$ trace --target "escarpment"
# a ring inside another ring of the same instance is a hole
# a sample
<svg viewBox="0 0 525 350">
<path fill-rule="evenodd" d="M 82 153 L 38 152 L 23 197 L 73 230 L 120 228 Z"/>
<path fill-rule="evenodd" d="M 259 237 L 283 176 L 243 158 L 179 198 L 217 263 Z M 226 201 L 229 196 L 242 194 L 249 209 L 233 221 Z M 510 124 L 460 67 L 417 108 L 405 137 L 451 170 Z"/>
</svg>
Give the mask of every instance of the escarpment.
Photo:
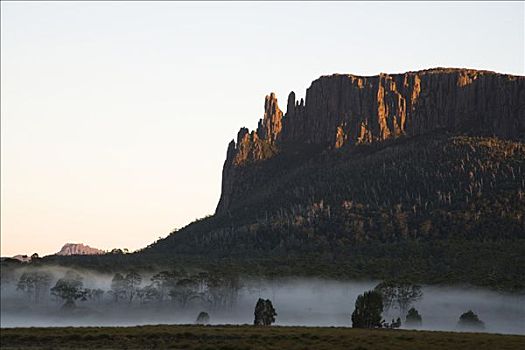
<svg viewBox="0 0 525 350">
<path fill-rule="evenodd" d="M 461 69 L 436 68 L 428 70 L 398 74 L 383 74 L 368 77 L 338 74 L 322 77 L 314 81 L 307 90 L 305 100 L 297 101 L 294 92 L 289 93 L 285 115 L 279 108 L 276 97 L 273 93 L 265 98 L 264 115 L 255 132 L 242 127 L 237 136 L 237 140 L 230 142 L 223 170 L 221 197 L 215 213 L 220 214 L 227 213 L 232 206 L 234 192 L 242 191 L 244 169 L 247 165 L 271 158 L 292 148 L 312 146 L 327 150 L 362 144 L 369 144 L 403 136 L 411 137 L 439 130 L 478 136 L 493 136 L 503 139 L 520 138 L 525 134 L 525 77 L 499 74 L 493 72 Z"/>
</svg>

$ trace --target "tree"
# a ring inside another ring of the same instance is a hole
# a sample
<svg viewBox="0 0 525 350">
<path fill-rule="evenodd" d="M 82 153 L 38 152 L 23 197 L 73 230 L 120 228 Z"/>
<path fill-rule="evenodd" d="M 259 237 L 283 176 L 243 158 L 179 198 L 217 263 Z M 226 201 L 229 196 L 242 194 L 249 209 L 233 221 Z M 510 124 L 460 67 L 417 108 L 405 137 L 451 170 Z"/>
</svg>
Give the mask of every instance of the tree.
<svg viewBox="0 0 525 350">
<path fill-rule="evenodd" d="M 422 317 L 414 307 L 413 307 L 409 309 L 405 320 L 405 324 L 409 327 L 420 327 L 422 324 Z"/>
<path fill-rule="evenodd" d="M 265 300 L 261 298 L 259 298 L 256 305 L 254 314 L 255 318 L 254 321 L 254 325 L 261 325 L 268 326 L 275 322 L 275 317 L 277 314 L 273 306 L 271 301 L 268 299 Z"/>
<path fill-rule="evenodd" d="M 169 296 L 181 306 L 184 307 L 193 299 L 198 297 L 197 291 L 198 289 L 198 282 L 191 278 L 184 278 L 177 281 L 174 287 L 168 292 Z"/>
<path fill-rule="evenodd" d="M 149 303 L 153 301 L 159 301 L 160 299 L 160 293 L 159 291 L 153 283 L 142 288 L 138 288 L 136 292 L 136 294 L 139 299 L 141 304 L 145 304 Z"/>
<path fill-rule="evenodd" d="M 109 292 L 113 297 L 114 301 L 117 303 L 121 300 L 126 298 L 127 290 L 127 284 L 125 279 L 123 275 L 119 273 L 116 273 L 113 278 L 111 284 L 111 289 Z"/>
<path fill-rule="evenodd" d="M 65 301 L 63 308 L 75 308 L 75 300 L 82 298 L 85 299 L 86 297 L 86 293 L 83 287 L 82 277 L 76 273 L 68 271 L 63 278 L 59 279 L 51 290 L 51 294 Z"/>
<path fill-rule="evenodd" d="M 137 292 L 142 281 L 142 276 L 136 272 L 135 271 L 131 271 L 126 275 L 124 279 L 124 283 L 129 304 L 131 304 Z"/>
<path fill-rule="evenodd" d="M 401 316 L 404 317 L 411 304 L 421 298 L 423 294 L 420 286 L 406 282 L 390 281 L 384 281 L 376 286 L 374 289 L 382 294 L 384 309 L 387 311 L 392 308 L 399 308 Z"/>
<path fill-rule="evenodd" d="M 208 313 L 203 311 L 204 312 L 200 312 L 197 318 L 195 323 L 197 324 L 204 325 L 208 324 L 210 320 L 210 317 Z"/>
<path fill-rule="evenodd" d="M 224 281 L 222 277 L 215 274 L 207 276 L 206 281 L 206 292 L 203 296 L 206 302 L 213 308 L 219 308 L 223 307 L 227 305 L 227 296 L 228 294 L 226 290 Z"/>
<path fill-rule="evenodd" d="M 34 271 L 30 272 L 24 272 L 21 276 L 17 284 L 17 290 L 24 292 L 34 303 L 39 303 L 43 295 L 48 289 L 51 284 L 52 277 L 50 273 L 43 271 Z"/>
<path fill-rule="evenodd" d="M 167 294 L 168 294 L 171 287 L 175 286 L 177 279 L 177 273 L 172 271 L 162 271 L 154 275 L 151 279 L 152 283 L 152 287 L 156 288 L 158 292 L 158 298 L 159 302 L 162 302 Z"/>
<path fill-rule="evenodd" d="M 482 330 L 486 328 L 484 322 L 479 319 L 478 315 L 476 315 L 473 311 L 469 310 L 461 315 L 458 322 L 458 327 L 464 329 L 478 330 Z"/>
<path fill-rule="evenodd" d="M 242 285 L 239 279 L 239 276 L 235 274 L 226 274 L 222 279 L 225 285 L 224 287 L 226 294 L 225 302 L 228 307 L 232 308 L 236 303 L 238 299 L 239 291 L 242 287 Z"/>
<path fill-rule="evenodd" d="M 233 307 L 237 301 L 239 292 L 242 286 L 238 277 L 234 275 L 221 273 L 222 274 L 216 274 L 205 276 L 201 276 L 197 278 L 204 278 L 206 285 L 206 293 L 201 293 L 202 298 L 209 303 L 211 307 L 216 308 Z"/>
<path fill-rule="evenodd" d="M 380 328 L 382 324 L 383 300 L 382 295 L 378 291 L 372 290 L 373 291 L 368 291 L 363 294 L 358 296 L 355 303 L 355 309 L 351 317 L 352 323 L 352 327 L 357 328 Z"/>
</svg>

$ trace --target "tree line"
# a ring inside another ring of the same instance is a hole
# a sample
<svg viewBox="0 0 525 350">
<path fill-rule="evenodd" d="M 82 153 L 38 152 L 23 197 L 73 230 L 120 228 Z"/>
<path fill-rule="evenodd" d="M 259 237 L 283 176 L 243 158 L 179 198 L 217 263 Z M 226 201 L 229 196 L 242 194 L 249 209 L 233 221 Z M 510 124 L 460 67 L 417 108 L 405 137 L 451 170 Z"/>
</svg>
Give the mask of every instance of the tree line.
<svg viewBox="0 0 525 350">
<path fill-rule="evenodd" d="M 408 328 L 418 328 L 422 326 L 423 320 L 417 309 L 410 306 L 415 302 L 421 299 L 423 294 L 420 286 L 404 282 L 386 281 L 376 286 L 373 290 L 369 290 L 358 296 L 355 302 L 355 308 L 351 316 L 352 327 L 357 328 L 400 328 L 403 321 Z M 460 315 L 456 328 L 467 330 L 481 330 L 485 329 L 485 325 L 473 311 L 470 310 Z M 382 315 L 393 308 L 397 308 L 401 315 L 396 319 L 392 319 L 390 323 L 386 322 Z"/>
<path fill-rule="evenodd" d="M 161 271 L 150 277 L 148 282 L 138 271 L 130 271 L 124 274 L 115 272 L 108 290 L 97 288 L 85 288 L 83 276 L 73 271 L 68 271 L 52 285 L 52 274 L 45 271 L 36 271 L 24 272 L 20 277 L 17 283 L 17 290 L 23 294 L 34 303 L 39 303 L 48 295 L 53 296 L 56 300 L 61 302 L 64 308 L 74 308 L 77 301 L 87 301 L 99 303 L 104 300 L 123 305 L 158 303 L 171 303 L 183 308 L 192 303 L 204 305 L 211 309 L 233 307 L 237 300 L 239 291 L 242 287 L 240 280 L 237 276 L 225 274 L 210 274 L 205 272 L 189 273 L 182 269 L 176 269 L 168 271 Z"/>
<path fill-rule="evenodd" d="M 180 268 L 169 271 L 162 271 L 151 276 L 148 281 L 136 271 L 130 271 L 124 274 L 116 273 L 112 278 L 109 290 L 84 288 L 83 276 L 73 271 L 68 271 L 51 287 L 52 276 L 49 272 L 43 271 L 24 272 L 20 277 L 17 284 L 17 290 L 22 293 L 33 303 L 39 303 L 48 293 L 62 303 L 62 308 L 70 309 L 75 307 L 77 301 L 101 303 L 104 298 L 114 304 L 129 305 L 136 303 L 142 305 L 152 303 L 160 304 L 169 303 L 184 308 L 190 304 L 203 306 L 210 310 L 233 307 L 237 300 L 242 285 L 238 277 L 227 275 L 213 275 L 203 272 L 191 274 Z M 351 317 L 351 323 L 353 328 L 399 328 L 403 324 L 410 328 L 422 327 L 423 318 L 413 304 L 422 299 L 423 293 L 421 286 L 404 281 L 387 280 L 380 283 L 373 289 L 365 292 L 357 297 Z M 255 306 L 254 315 L 254 325 L 269 326 L 275 322 L 277 314 L 271 300 L 259 298 Z M 479 330 L 485 329 L 485 325 L 473 311 L 470 310 L 460 315 L 457 328 Z M 202 311 L 197 317 L 196 324 L 206 324 L 210 322 L 209 313 Z M 396 311 L 398 317 L 388 322 L 383 317 Z"/>
</svg>

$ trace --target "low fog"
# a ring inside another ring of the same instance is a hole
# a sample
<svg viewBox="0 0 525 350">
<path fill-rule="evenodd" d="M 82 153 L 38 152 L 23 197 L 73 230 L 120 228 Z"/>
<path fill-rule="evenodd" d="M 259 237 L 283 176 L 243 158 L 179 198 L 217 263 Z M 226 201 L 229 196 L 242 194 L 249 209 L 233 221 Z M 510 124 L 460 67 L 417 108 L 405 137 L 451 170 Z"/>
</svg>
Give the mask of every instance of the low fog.
<svg viewBox="0 0 525 350">
<path fill-rule="evenodd" d="M 66 299 L 49 292 L 63 278 L 72 270 L 63 268 L 41 269 L 26 267 L 2 274 L 1 293 L 1 327 L 64 326 L 124 326 L 154 324 L 194 324 L 200 311 L 208 312 L 210 324 L 253 324 L 254 308 L 258 298 L 270 299 L 277 313 L 275 325 L 292 326 L 351 326 L 351 317 L 357 296 L 375 287 L 380 281 L 341 281 L 317 279 L 291 279 L 261 280 L 211 276 L 201 273 L 190 282 L 177 284 L 177 292 L 167 289 L 163 290 L 158 275 L 156 281 L 153 273 L 140 273 L 140 279 L 132 294 L 118 294 L 115 274 L 98 274 L 88 271 L 73 271 L 81 280 L 81 288 L 87 292 L 75 299 L 73 305 L 67 305 Z M 525 334 L 525 294 L 505 294 L 487 290 L 456 286 L 443 287 L 431 286 L 421 286 L 422 298 L 411 303 L 422 317 L 422 326 L 417 329 L 459 331 L 457 324 L 461 314 L 471 309 L 485 324 L 484 332 Z M 22 274 L 36 271 L 48 273 L 48 280 L 39 292 L 20 284 Z M 398 308 L 392 307 L 383 313 L 383 318 L 388 322 L 393 318 L 401 317 L 403 329 L 405 317 Z"/>
</svg>

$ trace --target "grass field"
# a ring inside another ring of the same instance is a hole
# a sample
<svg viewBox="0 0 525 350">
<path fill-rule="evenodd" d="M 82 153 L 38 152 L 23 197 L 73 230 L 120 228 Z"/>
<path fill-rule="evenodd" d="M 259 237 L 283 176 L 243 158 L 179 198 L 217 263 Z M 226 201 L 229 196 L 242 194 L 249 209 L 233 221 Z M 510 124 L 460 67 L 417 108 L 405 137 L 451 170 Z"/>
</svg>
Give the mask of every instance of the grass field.
<svg viewBox="0 0 525 350">
<path fill-rule="evenodd" d="M 363 350 L 368 349 L 398 349 L 402 350 L 417 349 L 470 349 L 483 350 L 525 349 L 525 336 L 473 333 L 465 333 L 395 330 L 366 330 L 345 328 L 282 327 L 226 326 L 214 326 L 159 325 L 155 326 L 124 327 L 46 328 L 25 328 L 1 329 L 0 344 L 1 349 L 203 349 L 237 350 L 246 349 L 328 349 L 332 350 L 343 349 Z"/>
</svg>

